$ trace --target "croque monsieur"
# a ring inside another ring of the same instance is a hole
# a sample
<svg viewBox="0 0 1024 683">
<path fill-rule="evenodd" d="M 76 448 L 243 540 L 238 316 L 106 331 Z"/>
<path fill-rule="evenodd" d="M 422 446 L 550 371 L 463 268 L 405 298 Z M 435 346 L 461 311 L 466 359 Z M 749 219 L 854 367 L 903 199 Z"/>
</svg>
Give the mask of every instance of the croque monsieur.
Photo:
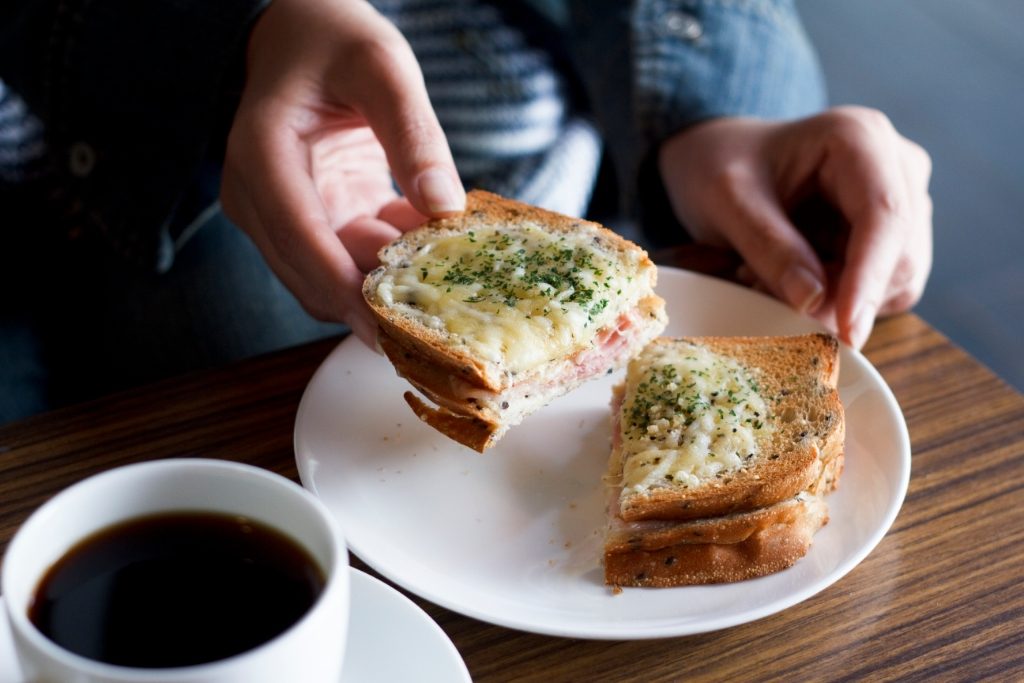
<svg viewBox="0 0 1024 683">
<path fill-rule="evenodd" d="M 839 361 L 837 340 L 822 334 L 788 337 L 721 337 L 657 339 L 629 364 L 625 381 L 615 388 L 613 398 L 613 441 L 607 481 L 609 488 L 609 523 L 604 552 L 605 580 L 609 585 L 658 587 L 739 581 L 788 568 L 808 551 L 813 534 L 829 520 L 824 495 L 836 487 L 843 467 L 844 415 L 836 387 Z"/>
<path fill-rule="evenodd" d="M 379 322 L 378 343 L 398 372 L 435 405 L 430 405 L 409 391 L 403 395 L 419 418 L 456 441 L 481 452 L 493 445 L 506 431 L 530 413 L 591 378 L 622 366 L 666 326 L 663 300 L 653 293 L 657 269 L 642 249 L 595 223 L 560 215 L 478 190 L 469 193 L 465 212 L 455 217 L 430 221 L 379 251 L 382 265 L 367 275 L 362 293 Z"/>
</svg>

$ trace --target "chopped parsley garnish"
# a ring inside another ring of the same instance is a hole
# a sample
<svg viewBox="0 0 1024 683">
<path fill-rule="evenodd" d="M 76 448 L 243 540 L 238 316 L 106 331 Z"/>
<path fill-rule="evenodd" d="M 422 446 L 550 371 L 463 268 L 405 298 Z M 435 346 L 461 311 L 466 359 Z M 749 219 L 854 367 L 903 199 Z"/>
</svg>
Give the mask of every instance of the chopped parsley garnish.
<svg viewBox="0 0 1024 683">
<path fill-rule="evenodd" d="M 614 279 L 605 272 L 616 268 L 614 262 L 605 259 L 590 249 L 567 245 L 563 238 L 550 241 L 529 236 L 515 240 L 508 232 L 497 231 L 492 234 L 469 232 L 464 239 L 475 246 L 473 251 L 454 260 L 446 256 L 419 270 L 422 282 L 448 285 L 446 291 L 451 292 L 454 286 L 472 287 L 462 302 L 517 307 L 520 301 L 542 299 L 549 303 L 532 313 L 548 313 L 550 303 L 565 311 L 570 304 L 583 309 L 589 323 L 606 310 L 610 299 L 597 297 L 598 287 L 609 288 Z"/>
<path fill-rule="evenodd" d="M 668 421 L 676 429 L 688 427 L 709 412 L 721 421 L 728 420 L 732 424 L 739 424 L 739 420 L 760 431 L 764 426 L 760 413 L 751 408 L 750 400 L 757 402 L 757 383 L 735 375 L 730 376 L 727 384 L 716 389 L 703 388 L 698 380 L 707 377 L 707 373 L 698 367 L 685 368 L 683 377 L 675 364 L 653 364 L 645 373 L 642 381 L 637 384 L 623 414 L 627 431 L 642 439 L 658 441 L 659 428 L 652 426 L 661 421 Z M 686 356 L 685 360 L 696 362 L 696 356 Z M 752 412 L 753 417 L 741 418 Z"/>
</svg>

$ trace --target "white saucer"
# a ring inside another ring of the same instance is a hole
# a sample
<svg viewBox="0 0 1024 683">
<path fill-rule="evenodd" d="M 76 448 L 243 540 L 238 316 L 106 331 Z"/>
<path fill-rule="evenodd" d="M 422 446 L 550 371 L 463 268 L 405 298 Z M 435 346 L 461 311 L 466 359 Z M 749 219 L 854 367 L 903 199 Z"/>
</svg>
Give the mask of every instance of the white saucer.
<svg viewBox="0 0 1024 683">
<path fill-rule="evenodd" d="M 471 677 L 458 651 L 443 630 L 421 609 L 407 597 L 381 581 L 359 570 L 351 569 L 351 614 L 342 683 L 401 683 L 412 681 L 427 683 L 471 683 Z"/>
<path fill-rule="evenodd" d="M 470 675 L 458 651 L 441 628 L 418 606 L 398 591 L 365 573 L 350 567 L 351 591 L 351 613 L 345 663 L 340 683 L 384 683 L 412 681 L 443 683 L 471 683 Z M 5 615 L 0 614 L 0 683 L 24 683 L 17 664 L 9 622 Z M 0 595 L 0 612 L 3 612 L 3 599 Z"/>
</svg>

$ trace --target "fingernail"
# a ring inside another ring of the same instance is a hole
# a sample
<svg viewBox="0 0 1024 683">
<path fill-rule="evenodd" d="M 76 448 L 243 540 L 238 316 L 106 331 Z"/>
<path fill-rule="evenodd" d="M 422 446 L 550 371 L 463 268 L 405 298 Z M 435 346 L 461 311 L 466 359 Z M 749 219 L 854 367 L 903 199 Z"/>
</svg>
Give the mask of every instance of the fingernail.
<svg viewBox="0 0 1024 683">
<path fill-rule="evenodd" d="M 795 265 L 785 272 L 780 282 L 781 291 L 786 300 L 798 311 L 802 313 L 813 313 L 822 303 L 825 291 L 822 283 L 810 270 L 803 266 Z"/>
<path fill-rule="evenodd" d="M 462 211 L 465 207 L 465 195 L 464 191 L 447 172 L 439 169 L 429 169 L 420 174 L 416 182 L 417 190 L 430 211 L 434 213 L 449 213 Z"/>
<path fill-rule="evenodd" d="M 851 346 L 857 349 L 862 348 L 866 342 L 872 330 L 875 316 L 874 312 L 869 306 L 861 309 L 856 314 L 850 327 L 849 338 Z"/>
</svg>

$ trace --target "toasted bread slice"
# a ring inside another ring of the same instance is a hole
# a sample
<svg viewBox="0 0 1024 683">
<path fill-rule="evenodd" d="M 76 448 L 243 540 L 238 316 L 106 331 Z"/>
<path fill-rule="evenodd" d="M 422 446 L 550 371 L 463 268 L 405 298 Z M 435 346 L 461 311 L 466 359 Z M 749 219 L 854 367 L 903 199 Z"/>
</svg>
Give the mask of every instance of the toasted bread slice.
<svg viewBox="0 0 1024 683">
<path fill-rule="evenodd" d="M 468 194 L 466 211 L 458 216 L 429 222 L 380 250 L 381 266 L 367 275 L 362 293 L 379 323 L 378 343 L 397 371 L 437 407 L 407 392 L 406 400 L 421 419 L 458 442 L 482 452 L 494 444 L 507 430 L 530 413 L 592 377 L 621 366 L 666 326 L 663 300 L 653 293 L 657 269 L 642 249 L 597 224 L 557 214 L 476 190 Z"/>
<path fill-rule="evenodd" d="M 618 545 L 606 546 L 604 559 L 606 584 L 615 586 L 663 587 L 740 581 L 780 571 L 794 565 L 809 549 L 814 533 L 828 521 L 827 507 L 821 496 L 800 494 L 790 499 L 758 510 L 716 518 L 670 523 L 660 532 L 637 533 L 615 541 Z M 660 536 L 684 539 L 668 545 L 661 545 L 651 540 Z M 640 539 L 636 547 L 628 545 L 631 539 Z"/>
<path fill-rule="evenodd" d="M 818 480 L 828 462 L 842 452 L 845 422 L 836 384 L 838 373 L 838 342 L 823 333 L 788 337 L 708 337 L 696 339 L 658 339 L 631 363 L 622 393 L 622 414 L 609 473 L 622 486 L 618 511 L 623 520 L 662 519 L 686 520 L 726 515 L 776 504 L 806 490 Z"/>
<path fill-rule="evenodd" d="M 612 514 L 605 542 L 604 561 L 606 583 L 613 586 L 663 587 L 740 581 L 780 571 L 794 565 L 809 549 L 815 532 L 828 522 L 828 510 L 823 496 L 837 487 L 843 469 L 844 455 L 839 454 L 825 466 L 820 478 L 810 489 L 780 503 L 750 511 L 689 521 L 657 520 L 627 522 Z"/>
<path fill-rule="evenodd" d="M 838 343 L 831 336 L 817 334 L 789 337 L 711 337 L 656 340 L 631 362 L 626 379 L 613 394 L 613 444 L 609 467 L 609 524 L 604 557 L 606 583 L 618 586 L 669 586 L 736 581 L 776 572 L 793 564 L 806 553 L 814 533 L 829 520 L 823 496 L 837 486 L 843 467 L 844 412 L 838 396 Z"/>
</svg>

